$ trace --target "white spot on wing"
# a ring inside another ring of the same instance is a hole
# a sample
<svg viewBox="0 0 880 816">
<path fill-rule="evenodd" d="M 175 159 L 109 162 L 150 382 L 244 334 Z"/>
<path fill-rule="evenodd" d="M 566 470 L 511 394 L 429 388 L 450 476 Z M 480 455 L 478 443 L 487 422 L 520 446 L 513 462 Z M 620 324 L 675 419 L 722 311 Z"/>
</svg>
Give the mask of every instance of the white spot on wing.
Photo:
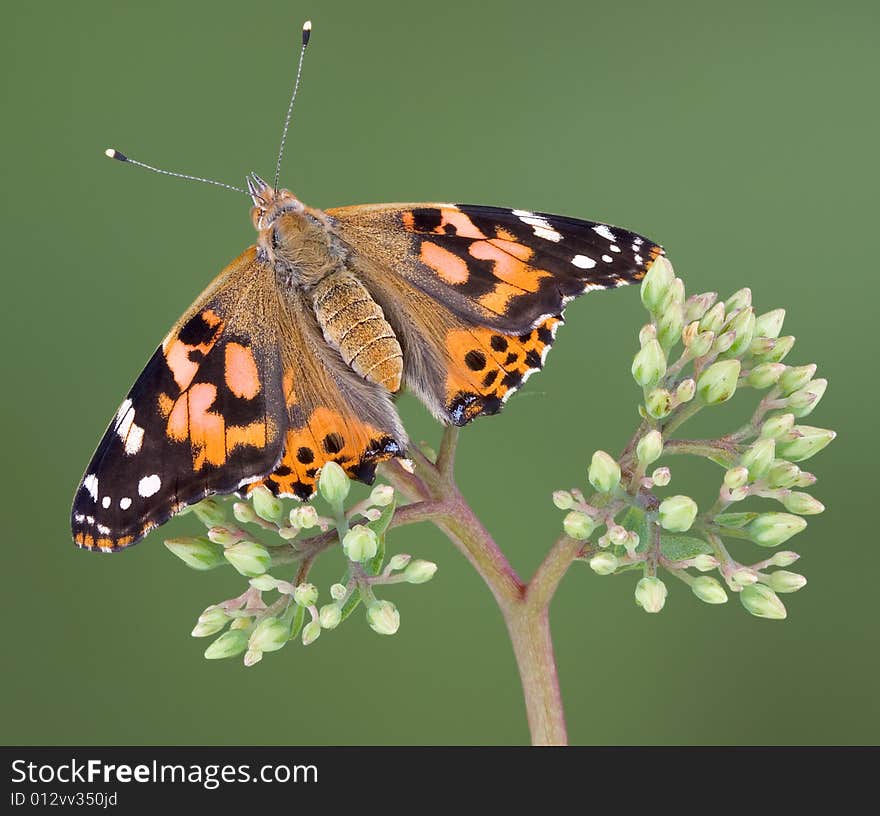
<svg viewBox="0 0 880 816">
<path fill-rule="evenodd" d="M 143 441 L 144 429 L 134 423 L 135 411 L 130 400 L 126 399 L 120 407 L 117 413 L 117 420 L 115 428 L 117 434 L 123 443 L 126 454 L 133 455 L 139 452 Z"/>
<path fill-rule="evenodd" d="M 97 527 L 98 532 L 103 535 L 110 535 L 110 528 L 102 524 L 98 524 Z"/>
<path fill-rule="evenodd" d="M 616 243 L 616 238 L 607 225 L 601 224 L 593 227 L 594 232 L 606 239 L 610 242 Z"/>
<path fill-rule="evenodd" d="M 577 267 L 583 269 L 590 269 L 596 267 L 596 262 L 595 260 L 584 255 L 578 254 L 573 257 L 571 263 Z"/>
<path fill-rule="evenodd" d="M 602 256 L 602 261 L 606 263 L 611 263 L 613 259 L 612 256 L 606 254 Z"/>
<path fill-rule="evenodd" d="M 643 265 L 643 259 L 641 255 L 637 254 L 635 256 L 635 261 L 637 265 Z"/>
<path fill-rule="evenodd" d="M 104 496 L 102 500 L 102 507 L 105 509 L 109 508 L 111 503 L 111 499 L 110 496 Z"/>
<path fill-rule="evenodd" d="M 534 232 L 535 236 L 543 238 L 554 242 L 558 242 L 562 240 L 562 235 L 553 229 L 551 228 L 535 227 Z"/>
<path fill-rule="evenodd" d="M 161 488 L 161 478 L 156 474 L 152 474 L 152 475 L 141 478 L 138 484 L 138 492 L 140 496 L 147 498 L 155 494 Z"/>
<path fill-rule="evenodd" d="M 615 244 L 610 245 L 610 250 L 615 253 L 620 253 L 621 251 L 620 247 Z"/>
<path fill-rule="evenodd" d="M 88 474 L 83 481 L 83 485 L 94 501 L 97 502 L 98 494 L 98 480 L 95 474 Z"/>
<path fill-rule="evenodd" d="M 131 498 L 127 497 L 124 497 L 120 499 L 119 505 L 122 510 L 127 510 L 131 506 L 132 502 Z"/>
<path fill-rule="evenodd" d="M 130 429 L 124 440 L 124 447 L 126 454 L 131 455 L 137 454 L 141 448 L 144 436 L 144 429 L 136 424 L 132 424 Z"/>
</svg>

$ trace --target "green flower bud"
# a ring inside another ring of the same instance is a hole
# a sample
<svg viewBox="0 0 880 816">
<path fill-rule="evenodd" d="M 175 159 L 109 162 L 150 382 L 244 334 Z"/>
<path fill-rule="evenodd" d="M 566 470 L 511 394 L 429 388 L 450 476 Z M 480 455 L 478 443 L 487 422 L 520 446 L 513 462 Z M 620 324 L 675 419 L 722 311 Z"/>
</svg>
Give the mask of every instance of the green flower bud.
<svg viewBox="0 0 880 816">
<path fill-rule="evenodd" d="M 604 493 L 611 492 L 620 483 L 621 473 L 619 465 L 607 452 L 599 450 L 593 454 L 588 473 L 588 478 L 592 486 L 598 491 Z"/>
<path fill-rule="evenodd" d="M 217 500 L 211 499 L 205 499 L 192 506 L 192 511 L 203 524 L 207 527 L 212 527 L 222 525 L 226 519 L 225 509 Z"/>
<path fill-rule="evenodd" d="M 191 633 L 192 637 L 203 637 L 213 635 L 225 628 L 231 618 L 221 607 L 216 605 L 206 608 L 200 615 L 194 628 Z"/>
<path fill-rule="evenodd" d="M 343 550 L 350 561 L 361 562 L 374 558 L 378 550 L 378 540 L 374 530 L 362 525 L 356 525 L 345 534 L 342 542 Z"/>
<path fill-rule="evenodd" d="M 768 472 L 774 461 L 775 456 L 776 440 L 769 438 L 761 438 L 750 446 L 741 457 L 740 464 L 748 469 L 752 479 L 760 479 Z"/>
<path fill-rule="evenodd" d="M 748 349 L 754 333 L 755 319 L 754 314 L 751 308 L 745 308 L 729 323 L 728 331 L 735 331 L 735 338 L 733 342 L 727 350 L 727 354 L 731 356 L 736 356 L 741 354 Z"/>
<path fill-rule="evenodd" d="M 394 489 L 390 485 L 384 484 L 380 484 L 372 489 L 369 500 L 372 505 L 380 507 L 389 506 L 394 499 Z"/>
<path fill-rule="evenodd" d="M 700 572 L 707 572 L 718 567 L 720 563 L 716 557 L 706 554 L 700 554 L 691 559 L 691 561 L 693 566 Z"/>
<path fill-rule="evenodd" d="M 308 607 L 313 606 L 317 601 L 319 593 L 317 587 L 310 583 L 301 583 L 295 587 L 293 595 L 294 602 L 299 606 Z"/>
<path fill-rule="evenodd" d="M 669 467 L 662 467 L 654 470 L 651 476 L 652 481 L 656 487 L 664 487 L 668 485 L 671 480 L 671 472 Z"/>
<path fill-rule="evenodd" d="M 240 574 L 250 577 L 255 577 L 267 571 L 271 566 L 271 557 L 268 551 L 261 545 L 256 542 L 246 540 L 224 550 L 224 556 Z"/>
<path fill-rule="evenodd" d="M 763 422 L 760 431 L 761 437 L 777 439 L 791 431 L 794 425 L 794 416 L 792 413 L 775 415 L 770 417 Z"/>
<path fill-rule="evenodd" d="M 619 561 L 611 552 L 600 552 L 593 556 L 589 561 L 589 565 L 594 572 L 599 575 L 608 575 L 613 573 L 619 567 Z"/>
<path fill-rule="evenodd" d="M 784 570 L 777 570 L 770 574 L 769 583 L 770 588 L 778 593 L 791 593 L 797 591 L 807 584 L 807 579 L 802 575 Z"/>
<path fill-rule="evenodd" d="M 673 406 L 673 401 L 672 394 L 666 389 L 654 389 L 648 393 L 645 402 L 645 406 L 648 414 L 655 419 L 663 419 L 671 413 Z"/>
<path fill-rule="evenodd" d="M 797 553 L 790 551 L 781 551 L 774 554 L 770 561 L 773 566 L 784 567 L 790 566 L 796 562 L 800 557 Z"/>
<path fill-rule="evenodd" d="M 570 491 L 558 490 L 552 494 L 552 499 L 555 506 L 561 510 L 568 510 L 574 505 L 574 499 Z"/>
<path fill-rule="evenodd" d="M 700 320 L 705 314 L 708 309 L 712 307 L 717 298 L 717 293 L 713 292 L 708 292 L 694 295 L 687 299 L 684 305 L 684 316 L 687 323 Z"/>
<path fill-rule="evenodd" d="M 701 400 L 708 405 L 714 405 L 722 403 L 730 399 L 735 392 L 741 365 L 739 360 L 733 359 L 714 363 L 701 372 L 697 381 L 697 392 Z"/>
<path fill-rule="evenodd" d="M 168 539 L 164 541 L 166 548 L 183 561 L 190 568 L 201 571 L 209 570 L 224 565 L 223 548 L 207 539 L 200 537 L 182 537 Z"/>
<path fill-rule="evenodd" d="M 782 374 L 786 369 L 785 365 L 781 363 L 761 363 L 753 368 L 748 376 L 747 381 L 751 386 L 760 389 L 764 389 L 776 384 Z"/>
<path fill-rule="evenodd" d="M 696 390 L 696 383 L 691 377 L 684 380 L 677 386 L 674 397 L 676 402 L 680 404 L 689 402 L 695 396 Z"/>
<path fill-rule="evenodd" d="M 368 606 L 366 615 L 368 623 L 373 630 L 379 634 L 386 635 L 393 635 L 398 631 L 400 623 L 400 618 L 399 613 L 394 604 L 386 600 L 381 600 L 373 603 Z"/>
<path fill-rule="evenodd" d="M 785 309 L 776 309 L 760 315 L 756 320 L 754 331 L 755 335 L 774 339 L 778 337 L 783 325 L 785 314 Z"/>
<path fill-rule="evenodd" d="M 657 327 L 658 339 L 661 346 L 664 350 L 668 351 L 675 346 L 681 336 L 684 323 L 682 308 L 680 305 L 672 305 L 663 312 L 659 319 Z"/>
<path fill-rule="evenodd" d="M 689 350 L 692 343 L 699 333 L 699 321 L 695 319 L 695 321 L 687 323 L 682 330 L 681 337 L 684 346 Z"/>
<path fill-rule="evenodd" d="M 783 505 L 789 512 L 801 515 L 812 515 L 822 513 L 825 508 L 823 504 L 813 497 L 806 493 L 800 492 L 790 492 L 783 499 Z"/>
<path fill-rule="evenodd" d="M 233 505 L 233 514 L 236 520 L 241 523 L 252 523 L 256 518 L 256 514 L 251 505 L 245 502 L 235 502 Z"/>
<path fill-rule="evenodd" d="M 284 583 L 279 581 L 267 573 L 265 573 L 249 580 L 249 585 L 254 588 L 260 591 L 270 591 L 276 588 L 279 584 Z"/>
<path fill-rule="evenodd" d="M 824 394 L 827 387 L 827 379 L 818 379 L 812 381 L 806 386 L 793 393 L 787 400 L 787 406 L 791 411 L 795 417 L 800 418 L 809 415 L 818 404 Z"/>
<path fill-rule="evenodd" d="M 253 508 L 257 515 L 267 521 L 276 522 L 280 519 L 283 513 L 283 502 L 278 498 L 264 485 L 258 485 L 251 491 L 250 496 L 253 503 Z"/>
<path fill-rule="evenodd" d="M 337 627 L 341 621 L 342 615 L 342 609 L 339 603 L 331 603 L 321 607 L 319 613 L 319 621 L 321 629 L 333 629 Z"/>
<path fill-rule="evenodd" d="M 248 643 L 248 648 L 253 651 L 270 652 L 279 650 L 286 644 L 290 637 L 290 626 L 276 617 L 268 617 L 259 622 L 251 634 Z"/>
<path fill-rule="evenodd" d="M 661 457 L 663 449 L 663 441 L 661 433 L 656 430 L 652 430 L 643 436 L 638 442 L 636 450 L 639 463 L 643 469 Z"/>
<path fill-rule="evenodd" d="M 653 613 L 657 613 L 661 611 L 665 604 L 667 593 L 667 589 L 664 583 L 658 578 L 652 576 L 648 576 L 641 579 L 636 586 L 635 595 L 636 604 L 642 607 L 646 612 Z"/>
<path fill-rule="evenodd" d="M 763 513 L 747 526 L 747 530 L 751 539 L 761 546 L 774 547 L 786 541 L 801 531 L 807 526 L 807 522 L 801 517 L 785 513 Z"/>
<path fill-rule="evenodd" d="M 689 346 L 689 353 L 692 358 L 697 358 L 702 357 L 709 353 L 713 346 L 716 338 L 715 333 L 710 331 L 702 331 L 692 341 Z"/>
<path fill-rule="evenodd" d="M 609 522 L 607 529 L 607 531 L 611 544 L 617 546 L 623 546 L 628 538 L 628 531 L 624 527 L 613 522 Z"/>
<path fill-rule="evenodd" d="M 711 350 L 716 355 L 725 353 L 732 347 L 736 339 L 736 332 L 731 330 L 732 331 L 726 331 L 716 336 L 715 341 Z"/>
<path fill-rule="evenodd" d="M 242 652 L 247 648 L 248 642 L 248 636 L 246 632 L 240 629 L 231 629 L 221 635 L 210 644 L 205 651 L 204 656 L 208 659 L 220 659 L 232 657 Z"/>
<path fill-rule="evenodd" d="M 690 586 L 695 596 L 702 601 L 711 604 L 722 604 L 727 602 L 728 597 L 725 591 L 719 582 L 714 578 L 707 576 L 698 576 Z"/>
<path fill-rule="evenodd" d="M 664 256 L 660 256 L 655 261 L 641 283 L 641 299 L 645 307 L 652 312 L 657 312 L 669 293 L 675 278 L 671 263 Z"/>
<path fill-rule="evenodd" d="M 411 562 L 403 572 L 403 576 L 406 582 L 412 584 L 420 584 L 425 583 L 431 579 L 437 571 L 437 564 L 424 560 L 418 559 Z"/>
<path fill-rule="evenodd" d="M 767 481 L 770 488 L 786 488 L 794 486 L 797 482 L 801 472 L 797 465 L 782 459 L 776 459 L 770 469 L 767 475 Z"/>
<path fill-rule="evenodd" d="M 411 562 L 411 555 L 402 553 L 392 556 L 388 562 L 388 569 L 391 571 L 398 571 L 403 569 Z"/>
<path fill-rule="evenodd" d="M 650 323 L 645 325 L 640 329 L 639 338 L 640 347 L 645 345 L 648 342 L 657 338 L 657 333 L 656 328 L 653 323 Z"/>
<path fill-rule="evenodd" d="M 741 310 L 751 306 L 752 300 L 752 294 L 750 288 L 746 287 L 737 291 L 724 302 L 725 310 L 729 313 L 736 310 Z"/>
<path fill-rule="evenodd" d="M 784 359 L 791 350 L 796 339 L 792 336 L 785 336 L 777 339 L 772 349 L 761 355 L 761 361 L 772 362 L 779 362 Z M 757 355 L 750 349 L 751 353 L 757 358 Z"/>
<path fill-rule="evenodd" d="M 806 386 L 812 379 L 817 369 L 816 363 L 797 367 L 787 367 L 780 379 L 778 384 L 783 395 L 786 396 Z"/>
<path fill-rule="evenodd" d="M 733 572 L 730 577 L 733 582 L 742 587 L 752 585 L 758 581 L 758 577 L 755 571 L 747 568 L 740 568 Z"/>
<path fill-rule="evenodd" d="M 262 652 L 258 650 L 249 649 L 245 654 L 243 661 L 245 667 L 250 667 L 261 661 L 263 656 Z"/>
<path fill-rule="evenodd" d="M 573 511 L 567 514 L 563 522 L 563 527 L 566 534 L 572 538 L 578 540 L 587 540 L 592 534 L 596 526 L 592 518 L 584 513 L 577 511 Z"/>
<path fill-rule="evenodd" d="M 752 356 L 758 363 L 766 355 L 775 349 L 778 341 L 774 338 L 759 336 L 756 332 L 749 347 L 748 354 Z"/>
<path fill-rule="evenodd" d="M 826 447 L 836 436 L 835 431 L 809 426 L 800 426 L 796 425 L 789 434 L 779 440 L 778 449 L 781 456 L 791 461 L 798 462 L 808 459 Z"/>
<path fill-rule="evenodd" d="M 644 388 L 649 388 L 657 385 L 666 374 L 666 358 L 659 340 L 649 340 L 639 351 L 634 358 L 631 369 L 635 381 Z"/>
<path fill-rule="evenodd" d="M 303 505 L 292 508 L 289 514 L 289 521 L 292 526 L 302 529 L 311 529 L 317 525 L 319 519 L 317 511 L 312 505 Z"/>
<path fill-rule="evenodd" d="M 207 532 L 207 537 L 214 543 L 226 547 L 232 545 L 243 539 L 241 533 L 231 531 L 224 527 L 212 527 Z"/>
<path fill-rule="evenodd" d="M 808 487 L 813 485 L 818 480 L 814 474 L 805 471 L 801 471 L 799 474 L 794 486 L 799 487 Z"/>
<path fill-rule="evenodd" d="M 301 635 L 302 645 L 306 646 L 310 645 L 317 640 L 321 633 L 321 623 L 317 620 L 312 620 L 303 627 Z"/>
<path fill-rule="evenodd" d="M 689 530 L 693 523 L 698 512 L 697 504 L 689 496 L 677 495 L 664 499 L 661 503 L 659 509 L 659 520 L 662 527 L 671 532 L 683 532 Z"/>
<path fill-rule="evenodd" d="M 737 488 L 742 487 L 748 483 L 749 477 L 749 471 L 747 467 L 739 466 L 730 469 L 726 471 L 723 481 L 725 486 L 730 490 Z"/>
<path fill-rule="evenodd" d="M 333 507 L 341 507 L 348 495 L 350 488 L 350 481 L 342 468 L 336 463 L 331 461 L 324 464 L 319 477 L 319 490 L 326 501 Z"/>
<path fill-rule="evenodd" d="M 346 586 L 340 583 L 336 583 L 330 586 L 330 594 L 333 599 L 337 601 L 341 600 L 346 597 L 347 591 Z"/>
<path fill-rule="evenodd" d="M 769 588 L 761 584 L 755 584 L 743 588 L 739 594 L 741 602 L 745 609 L 753 615 L 762 618 L 778 620 L 785 619 L 787 615 L 785 608 L 778 596 Z"/>
<path fill-rule="evenodd" d="M 710 309 L 709 309 L 700 321 L 700 330 L 703 332 L 711 332 L 716 335 L 721 329 L 724 323 L 725 317 L 724 303 L 717 303 Z"/>
</svg>

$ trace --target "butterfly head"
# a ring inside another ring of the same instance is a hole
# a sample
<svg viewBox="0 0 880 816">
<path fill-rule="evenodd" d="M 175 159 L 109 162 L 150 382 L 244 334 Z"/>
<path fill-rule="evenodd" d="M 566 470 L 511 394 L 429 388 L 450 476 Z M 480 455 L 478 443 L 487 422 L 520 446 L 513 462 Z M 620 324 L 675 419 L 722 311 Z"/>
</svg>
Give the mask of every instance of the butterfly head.
<svg viewBox="0 0 880 816">
<path fill-rule="evenodd" d="M 256 230 L 261 231 L 269 229 L 282 214 L 290 212 L 301 213 L 304 209 L 304 205 L 287 189 L 276 189 L 254 173 L 247 175 L 247 187 L 254 205 L 251 210 L 251 217 Z"/>
</svg>

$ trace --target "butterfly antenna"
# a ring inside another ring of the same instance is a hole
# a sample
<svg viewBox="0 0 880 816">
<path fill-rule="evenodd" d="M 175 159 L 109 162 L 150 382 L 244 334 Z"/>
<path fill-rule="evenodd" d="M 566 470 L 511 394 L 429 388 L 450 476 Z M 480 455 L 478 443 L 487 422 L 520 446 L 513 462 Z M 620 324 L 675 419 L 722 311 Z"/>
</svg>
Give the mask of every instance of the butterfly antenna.
<svg viewBox="0 0 880 816">
<path fill-rule="evenodd" d="M 241 193 L 249 196 L 248 192 L 241 188 L 214 180 L 196 176 L 163 170 L 136 160 L 129 157 L 114 148 L 109 148 L 104 151 L 106 156 L 113 159 L 140 167 L 159 174 L 189 180 L 205 183 L 221 187 Z"/>
<path fill-rule="evenodd" d="M 294 103 L 300 83 L 305 53 L 311 36 L 312 24 L 310 19 L 303 24 L 302 33 L 302 43 L 298 66 L 293 90 L 287 111 L 282 133 L 273 186 L 277 192 L 280 175 L 281 165 L 283 156 Z"/>
</svg>

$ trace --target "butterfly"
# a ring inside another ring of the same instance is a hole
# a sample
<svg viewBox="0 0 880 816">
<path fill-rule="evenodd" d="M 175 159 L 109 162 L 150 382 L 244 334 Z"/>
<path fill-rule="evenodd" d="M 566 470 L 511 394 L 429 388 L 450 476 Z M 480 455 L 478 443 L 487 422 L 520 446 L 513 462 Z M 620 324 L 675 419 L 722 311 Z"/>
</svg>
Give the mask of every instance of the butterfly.
<svg viewBox="0 0 880 816">
<path fill-rule="evenodd" d="M 378 204 L 320 210 L 306 206 L 289 190 L 277 187 L 281 156 L 311 28 L 307 25 L 273 185 L 252 173 L 246 178 L 257 242 L 222 270 L 170 330 L 119 407 L 84 474 L 74 498 L 71 523 L 77 546 L 110 553 L 128 547 L 184 508 L 212 494 L 248 493 L 261 484 L 278 496 L 307 500 L 314 495 L 322 466 L 333 460 L 353 479 L 371 484 L 378 463 L 406 455 L 408 440 L 393 400 L 405 388 L 415 394 L 441 423 L 463 426 L 479 416 L 496 414 L 532 373 L 542 368 L 570 300 L 586 292 L 638 282 L 664 252 L 660 245 L 631 231 L 601 223 L 528 210 L 448 203 Z M 145 165 L 111 149 L 110 157 L 170 175 L 182 176 Z"/>
</svg>

